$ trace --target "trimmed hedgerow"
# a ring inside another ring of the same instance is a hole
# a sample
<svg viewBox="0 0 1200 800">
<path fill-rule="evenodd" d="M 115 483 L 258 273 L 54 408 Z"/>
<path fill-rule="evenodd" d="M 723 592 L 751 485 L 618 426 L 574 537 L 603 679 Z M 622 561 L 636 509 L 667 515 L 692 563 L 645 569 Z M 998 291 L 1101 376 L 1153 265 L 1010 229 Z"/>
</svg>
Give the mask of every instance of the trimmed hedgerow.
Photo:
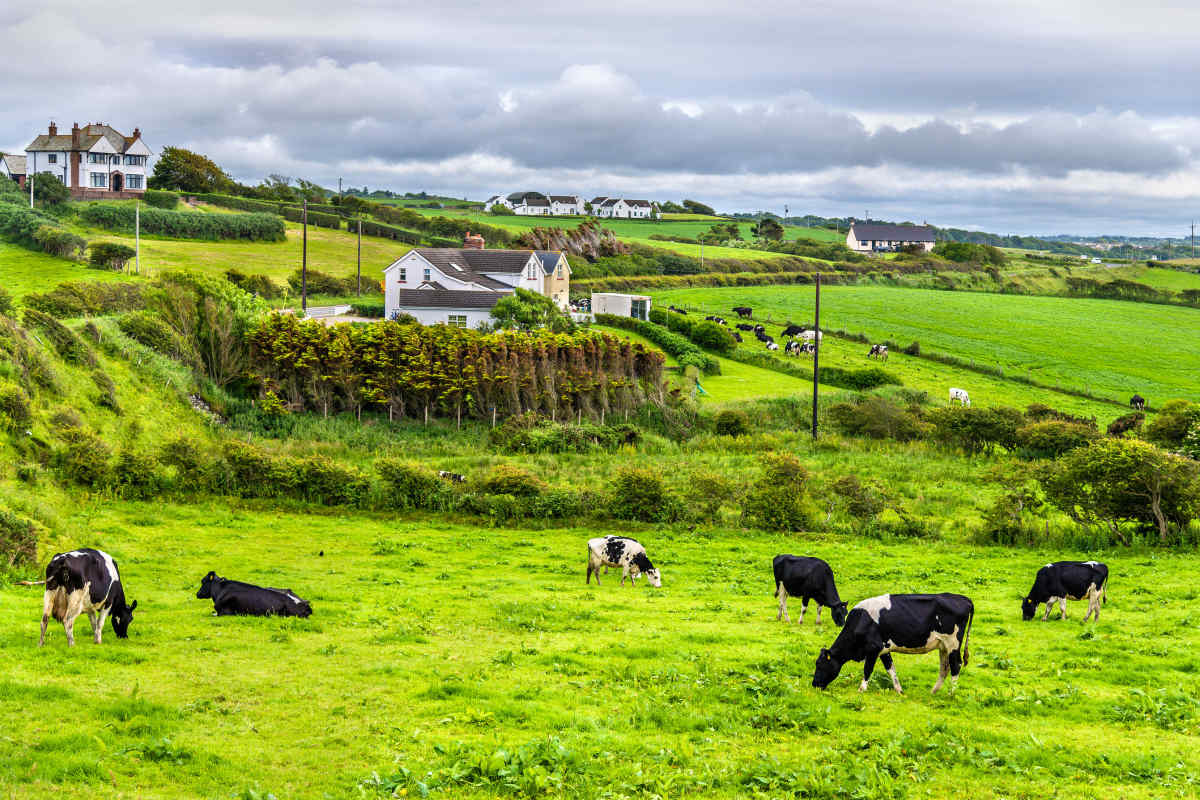
<svg viewBox="0 0 1200 800">
<path fill-rule="evenodd" d="M 33 233 L 33 239 L 42 250 L 48 254 L 64 258 L 70 258 L 82 254 L 88 245 L 85 239 L 66 230 L 48 225 L 42 225 Z"/>
<path fill-rule="evenodd" d="M 30 293 L 23 298 L 23 306 L 33 308 L 60 319 L 91 315 L 104 315 L 137 309 L 143 306 L 143 284 L 136 283 L 99 281 L 72 281 L 62 283 L 45 293 Z"/>
<path fill-rule="evenodd" d="M 250 213 L 228 214 L 207 214 L 190 211 L 170 211 L 154 208 L 145 208 L 140 213 L 141 232 L 147 233 L 179 238 L 215 240 L 234 239 L 257 241 L 281 241 L 285 239 L 285 227 L 281 218 L 272 214 Z M 100 202 L 94 202 L 83 207 L 81 217 L 89 224 L 110 230 L 132 232 L 135 226 L 135 210 L 132 206 Z"/>
<path fill-rule="evenodd" d="M 135 250 L 127 245 L 113 242 L 93 242 L 88 246 L 89 254 L 89 263 L 96 268 L 121 271 L 128 261 L 136 255 Z"/>
<path fill-rule="evenodd" d="M 179 194 L 174 192 L 150 189 L 144 192 L 142 199 L 150 206 L 157 208 L 169 210 L 173 209 L 177 206 L 179 199 Z"/>
<path fill-rule="evenodd" d="M 340 229 L 342 218 L 336 215 L 315 212 L 310 209 L 307 213 L 307 220 L 309 224 L 324 228 L 335 229 Z M 304 221 L 304 212 L 297 208 L 286 207 L 282 209 L 282 216 L 289 221 L 299 223 Z"/>
<path fill-rule="evenodd" d="M 422 237 L 419 233 L 372 221 L 362 220 L 362 234 L 386 238 L 408 244 L 416 245 L 420 243 Z M 350 221 L 348 225 L 351 232 L 356 231 L 357 221 Z"/>
<path fill-rule="evenodd" d="M 708 375 L 720 375 L 720 364 L 716 358 L 703 352 L 699 347 L 684 337 L 655 324 L 617 315 L 596 314 L 595 319 L 598 324 L 632 331 L 650 340 L 684 365 L 695 365 Z"/>
</svg>

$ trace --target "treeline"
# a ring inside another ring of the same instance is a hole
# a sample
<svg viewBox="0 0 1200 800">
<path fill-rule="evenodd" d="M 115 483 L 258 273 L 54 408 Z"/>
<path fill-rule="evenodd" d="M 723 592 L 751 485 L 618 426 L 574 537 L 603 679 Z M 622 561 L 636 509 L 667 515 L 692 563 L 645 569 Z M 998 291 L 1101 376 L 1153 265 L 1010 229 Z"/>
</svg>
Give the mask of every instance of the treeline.
<svg viewBox="0 0 1200 800">
<path fill-rule="evenodd" d="M 490 334 L 445 326 L 423 326 L 390 320 L 363 326 L 328 326 L 287 315 L 270 315 L 250 336 L 250 373 L 258 384 L 264 410 L 274 413 L 316 411 L 326 415 L 342 410 L 360 413 L 365 407 L 387 411 L 389 418 L 413 416 L 427 420 L 432 416 L 492 418 L 534 411 L 557 417 L 584 415 L 595 418 L 662 399 L 663 355 L 628 341 L 590 332 L 567 334 L 501 332 Z"/>
<path fill-rule="evenodd" d="M 279 241 L 285 240 L 285 227 L 281 218 L 274 215 L 258 213 L 228 214 L 212 214 L 172 211 L 155 208 L 143 208 L 140 212 L 141 233 L 181 238 L 219 240 Z M 133 234 L 135 227 L 135 209 L 130 205 L 94 202 L 84 206 L 79 216 L 86 222 L 99 228 Z"/>
</svg>

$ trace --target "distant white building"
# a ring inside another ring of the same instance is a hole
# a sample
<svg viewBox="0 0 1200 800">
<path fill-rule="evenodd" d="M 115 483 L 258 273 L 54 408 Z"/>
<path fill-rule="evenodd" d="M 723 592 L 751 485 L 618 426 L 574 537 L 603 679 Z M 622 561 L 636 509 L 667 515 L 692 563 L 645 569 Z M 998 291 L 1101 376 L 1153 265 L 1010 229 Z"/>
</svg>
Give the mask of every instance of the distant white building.
<svg viewBox="0 0 1200 800">
<path fill-rule="evenodd" d="M 598 197 L 591 200 L 592 212 L 596 217 L 607 218 L 649 219 L 657 213 L 657 205 L 649 201 L 623 198 Z"/>
<path fill-rule="evenodd" d="M 584 202 L 582 197 L 574 195 L 550 195 L 549 199 L 551 206 L 551 213 L 556 216 L 561 215 L 581 215 L 585 213 Z"/>
<path fill-rule="evenodd" d="M 125 136 L 103 122 L 81 126 L 74 124 L 69 134 L 59 134 L 55 123 L 50 122 L 47 133 L 39 135 L 25 148 L 27 173 L 34 175 L 45 171 L 58 176 L 70 190 L 71 196 L 78 199 L 131 198 L 141 197 L 146 188 L 149 159 L 152 153 L 142 140 L 140 130 L 135 128 L 131 136 Z"/>
<path fill-rule="evenodd" d="M 936 243 L 933 229 L 928 226 L 878 224 L 868 224 L 853 222 L 847 235 L 846 244 L 849 249 L 860 252 L 888 252 L 897 251 L 907 246 L 919 245 L 927 252 L 931 251 Z"/>
<path fill-rule="evenodd" d="M 615 293 L 591 293 L 591 310 L 593 314 L 608 314 L 648 321 L 651 307 L 651 298 L 647 296 Z"/>
<path fill-rule="evenodd" d="M 484 204 L 484 211 L 490 211 L 495 205 L 501 205 L 522 216 L 560 216 L 581 215 L 585 213 L 583 197 L 575 195 L 548 195 L 533 191 L 491 196 Z"/>
</svg>

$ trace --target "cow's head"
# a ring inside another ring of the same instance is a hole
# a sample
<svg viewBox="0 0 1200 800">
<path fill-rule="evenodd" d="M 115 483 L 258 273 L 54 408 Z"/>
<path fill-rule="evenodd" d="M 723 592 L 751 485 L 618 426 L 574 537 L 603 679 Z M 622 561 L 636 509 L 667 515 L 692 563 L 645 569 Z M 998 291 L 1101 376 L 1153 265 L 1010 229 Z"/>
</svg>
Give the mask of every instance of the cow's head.
<svg viewBox="0 0 1200 800">
<path fill-rule="evenodd" d="M 846 602 L 842 601 L 830 607 L 831 609 L 831 615 L 835 624 L 840 627 L 845 625 L 847 617 L 847 606 Z"/>
<path fill-rule="evenodd" d="M 136 599 L 134 602 L 119 609 L 113 608 L 111 619 L 114 632 L 118 638 L 127 638 L 129 625 L 131 624 L 133 617 L 133 613 L 137 606 Z"/>
<path fill-rule="evenodd" d="M 660 571 L 656 568 L 652 568 L 644 572 L 650 585 L 657 588 L 661 588 L 661 576 Z"/>
<path fill-rule="evenodd" d="M 197 599 L 212 599 L 212 585 L 214 581 L 219 579 L 214 571 L 211 571 L 202 579 L 200 588 L 196 595 Z"/>
<path fill-rule="evenodd" d="M 816 688 L 824 690 L 838 675 L 842 666 L 842 662 L 833 657 L 829 648 L 823 648 L 817 657 L 812 685 Z"/>
<path fill-rule="evenodd" d="M 1035 615 L 1037 605 L 1030 596 L 1025 596 L 1022 601 L 1022 617 L 1024 621 L 1029 621 L 1033 619 Z"/>
</svg>

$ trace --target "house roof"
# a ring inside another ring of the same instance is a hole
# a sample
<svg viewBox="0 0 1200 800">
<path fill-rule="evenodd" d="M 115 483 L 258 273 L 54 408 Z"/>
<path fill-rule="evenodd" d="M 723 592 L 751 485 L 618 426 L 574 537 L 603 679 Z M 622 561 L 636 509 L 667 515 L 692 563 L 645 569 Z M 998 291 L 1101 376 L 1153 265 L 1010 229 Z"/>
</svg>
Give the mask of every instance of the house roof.
<svg viewBox="0 0 1200 800">
<path fill-rule="evenodd" d="M 622 198 L 607 198 L 600 204 L 602 207 L 607 206 L 615 206 L 616 203 L 621 202 Z"/>
<path fill-rule="evenodd" d="M 851 228 L 857 241 L 894 241 L 917 242 L 935 242 L 934 230 L 928 226 L 895 225 L 883 224 L 866 224 L 854 223 Z"/>
<path fill-rule="evenodd" d="M 7 154 L 3 156 L 4 164 L 10 174 L 17 175 L 26 175 L 26 157 L 22 155 L 17 155 Z"/>
<path fill-rule="evenodd" d="M 592 205 L 598 205 L 603 203 L 609 199 L 607 196 L 597 196 L 590 201 Z"/>
<path fill-rule="evenodd" d="M 503 284 L 487 277 L 485 273 L 520 274 L 528 264 L 532 251 L 528 250 L 484 250 L 469 248 L 414 248 L 416 253 L 449 276 L 463 280 L 474 280 L 485 285 L 487 281 L 510 290 L 508 284 Z"/>
<path fill-rule="evenodd" d="M 544 271 L 548 274 L 555 270 L 561 257 L 561 253 L 549 251 L 535 251 L 535 254 L 540 261 Z"/>
<path fill-rule="evenodd" d="M 644 200 L 634 200 L 626 199 L 625 201 L 628 205 L 636 207 L 651 207 L 652 204 L 648 201 Z"/>
<path fill-rule="evenodd" d="M 551 195 L 550 200 L 557 203 L 573 204 L 577 202 L 577 197 L 573 196 Z"/>
<path fill-rule="evenodd" d="M 550 202 L 544 197 L 535 197 L 529 196 L 523 201 L 523 205 L 530 207 L 546 207 L 550 206 Z"/>
<path fill-rule="evenodd" d="M 118 154 L 125 152 L 137 139 L 125 136 L 108 125 L 98 124 L 91 124 L 81 127 L 79 148 L 74 147 L 71 132 L 56 135 L 40 134 L 24 149 L 28 152 L 37 151 L 89 151 L 100 139 L 106 139 Z"/>
<path fill-rule="evenodd" d="M 508 195 L 506 199 L 514 204 L 525 203 L 532 199 L 545 201 L 547 197 L 543 194 L 535 191 L 528 191 L 526 192 L 515 192 Z"/>
<path fill-rule="evenodd" d="M 499 200 L 501 196 L 497 195 L 492 195 L 486 202 L 485 200 L 485 204 L 489 204 Z"/>
<path fill-rule="evenodd" d="M 504 294 L 499 292 L 483 291 L 400 289 L 397 296 L 398 306 L 401 310 L 408 308 L 471 309 L 492 309 Z"/>
</svg>

